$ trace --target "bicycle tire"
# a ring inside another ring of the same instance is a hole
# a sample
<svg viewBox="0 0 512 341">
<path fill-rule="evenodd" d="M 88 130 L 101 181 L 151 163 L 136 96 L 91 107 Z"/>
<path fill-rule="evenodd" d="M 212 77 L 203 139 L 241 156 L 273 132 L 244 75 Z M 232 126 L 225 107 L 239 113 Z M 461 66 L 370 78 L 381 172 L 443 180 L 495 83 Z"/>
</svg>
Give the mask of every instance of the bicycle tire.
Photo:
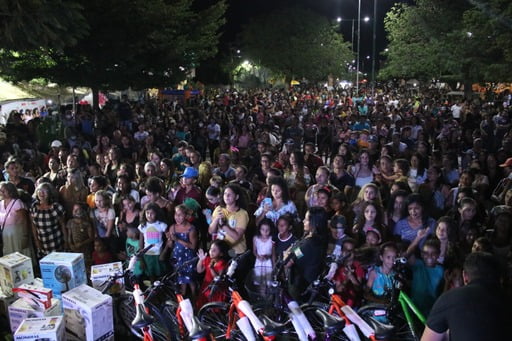
<svg viewBox="0 0 512 341">
<path fill-rule="evenodd" d="M 211 330 L 215 340 L 226 340 L 226 334 L 228 323 L 229 304 L 225 302 L 212 302 L 206 304 L 199 310 L 198 315 L 198 319 Z M 231 335 L 229 340 L 234 340 L 245 341 L 246 339 L 238 328 L 236 327 L 231 331 Z"/>
<path fill-rule="evenodd" d="M 171 341 L 177 341 L 183 339 L 188 339 L 188 332 L 184 326 L 183 326 L 185 334 L 181 337 L 179 326 L 179 322 L 176 313 L 179 305 L 175 302 L 171 301 L 167 301 L 161 310 L 162 316 L 168 326 L 171 333 Z"/>
<path fill-rule="evenodd" d="M 286 328 L 282 331 L 280 336 L 276 339 L 286 341 L 290 340 L 291 341 L 299 340 L 298 336 L 295 330 L 293 325 L 290 320 L 288 312 L 265 303 L 261 303 L 253 305 L 253 310 L 256 316 L 260 317 L 263 315 L 265 315 L 275 322 L 283 324 L 287 324 Z"/>
<path fill-rule="evenodd" d="M 140 330 L 132 326 L 132 322 L 136 314 L 133 297 L 131 294 L 126 294 L 120 298 L 116 310 L 124 326 L 130 330 L 131 334 L 140 339 L 144 339 L 141 330 Z M 155 317 L 155 321 L 151 326 L 152 335 L 154 340 L 163 341 L 167 341 L 172 340 L 172 329 L 160 312 L 155 306 L 150 303 L 146 303 L 151 315 Z"/>
<path fill-rule="evenodd" d="M 301 306 L 301 308 L 308 321 L 309 321 L 313 329 L 317 335 L 317 338 L 321 340 L 326 339 L 336 341 L 351 341 L 344 333 L 336 333 L 327 337 L 323 323 L 320 317 L 315 313 L 317 309 L 328 311 L 329 305 L 325 303 L 318 302 L 314 302 L 310 304 L 305 304 Z M 333 315 L 337 316 L 336 312 L 334 312 Z"/>
</svg>

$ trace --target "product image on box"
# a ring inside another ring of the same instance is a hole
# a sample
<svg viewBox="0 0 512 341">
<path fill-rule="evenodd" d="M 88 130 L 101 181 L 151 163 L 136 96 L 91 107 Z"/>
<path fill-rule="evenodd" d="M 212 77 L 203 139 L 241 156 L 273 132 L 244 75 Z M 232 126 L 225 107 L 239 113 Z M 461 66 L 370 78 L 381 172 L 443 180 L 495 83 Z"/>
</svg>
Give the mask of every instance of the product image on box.
<svg viewBox="0 0 512 341">
<path fill-rule="evenodd" d="M 111 263 L 91 266 L 91 281 L 93 288 L 102 291 L 108 283 L 107 283 L 111 276 L 123 274 L 123 268 L 121 262 L 115 262 Z M 124 278 L 119 278 L 115 280 L 114 285 L 108 290 L 107 294 L 119 294 L 124 292 Z"/>
<path fill-rule="evenodd" d="M 112 302 L 112 297 L 84 284 L 77 287 L 67 292 L 63 293 L 62 300 L 66 325 L 66 330 L 67 340 L 72 341 L 87 340 L 85 341 L 113 340 L 114 332 Z"/>
<path fill-rule="evenodd" d="M 27 302 L 26 298 L 20 298 L 13 303 L 8 307 L 9 323 L 10 321 L 11 331 L 14 332 L 22 322 L 24 319 L 29 318 L 51 316 L 58 316 L 62 315 L 61 302 L 57 299 L 51 299 L 51 306 L 46 309 L 42 309 L 36 304 L 32 304 L 32 302 Z"/>
<path fill-rule="evenodd" d="M 45 287 L 51 289 L 55 297 L 59 298 L 63 292 L 65 292 L 87 282 L 84 259 L 82 253 L 75 253 L 53 252 L 40 260 L 40 266 L 42 279 Z"/>
<path fill-rule="evenodd" d="M 58 316 L 56 317 L 30 318 L 25 319 L 14 333 L 14 340 L 17 341 L 25 340 L 42 341 L 62 341 L 66 340 L 64 334 L 64 320 L 62 316 Z"/>
<path fill-rule="evenodd" d="M 28 257 L 18 252 L 16 252 L 0 257 L 0 287 L 5 294 L 10 295 L 13 288 L 25 283 L 30 283 L 34 278 L 32 264 L 32 260 Z"/>
</svg>

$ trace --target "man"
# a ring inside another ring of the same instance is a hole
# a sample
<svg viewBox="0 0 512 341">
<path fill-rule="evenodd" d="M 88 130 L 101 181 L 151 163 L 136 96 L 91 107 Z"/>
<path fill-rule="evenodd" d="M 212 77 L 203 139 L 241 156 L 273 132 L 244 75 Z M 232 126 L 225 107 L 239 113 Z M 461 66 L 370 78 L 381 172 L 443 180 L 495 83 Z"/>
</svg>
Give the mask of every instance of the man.
<svg viewBox="0 0 512 341">
<path fill-rule="evenodd" d="M 448 340 L 448 336 L 451 341 L 466 340 L 504 340 L 510 338 L 510 305 L 506 302 L 504 293 L 500 287 L 500 263 L 492 254 L 480 252 L 475 252 L 467 255 L 463 268 L 463 278 L 465 286 L 451 290 L 443 294 L 436 302 L 431 310 L 421 341 L 428 341 Z"/>
<path fill-rule="evenodd" d="M 219 155 L 218 166 L 212 170 L 213 175 L 217 175 L 221 176 L 224 181 L 224 183 L 227 183 L 234 179 L 235 179 L 236 175 L 235 169 L 231 166 L 231 159 L 230 155 L 226 153 L 223 153 Z"/>
</svg>

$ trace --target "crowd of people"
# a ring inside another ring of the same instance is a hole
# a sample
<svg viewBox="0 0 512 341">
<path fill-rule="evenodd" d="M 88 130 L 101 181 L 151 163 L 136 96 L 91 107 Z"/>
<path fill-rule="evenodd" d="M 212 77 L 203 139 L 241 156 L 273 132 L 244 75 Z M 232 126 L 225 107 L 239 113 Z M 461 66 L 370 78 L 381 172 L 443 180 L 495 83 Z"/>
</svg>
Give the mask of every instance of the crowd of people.
<svg viewBox="0 0 512 341">
<path fill-rule="evenodd" d="M 228 259 L 252 249 L 254 255 L 240 265 L 239 283 L 243 286 L 249 277 L 254 285 L 264 285 L 277 261 L 286 258 L 291 292 L 298 297 L 309 284 L 323 274 L 326 254 L 344 257 L 344 263 L 330 276 L 345 301 L 357 308 L 365 299 L 383 300 L 388 295 L 396 257 L 407 257 L 412 274 L 410 291 L 413 302 L 427 315 L 440 294 L 463 285 L 463 260 L 474 251 L 494 254 L 502 267 L 502 283 L 510 292 L 512 255 L 512 162 L 511 95 L 505 94 L 493 103 L 458 100 L 450 103 L 442 92 L 432 90 L 412 96 L 398 90 L 378 91 L 376 95 L 350 95 L 344 90 L 292 88 L 288 90 L 214 91 L 182 103 L 178 99 L 154 100 L 132 103 L 125 100 L 97 111 L 81 105 L 76 113 L 66 110 L 59 114 L 65 128 L 62 135 L 45 146 L 41 128 L 47 118 L 31 113 L 32 120 L 25 122 L 21 113 L 12 112 L 0 140 L 4 168 L 0 185 L 0 220 L 3 238 L 3 254 L 19 251 L 36 260 L 53 251 L 83 252 L 87 266 L 125 260 L 142 247 L 153 245 L 133 272 L 139 278 L 153 280 L 181 264 L 178 279 L 183 294 L 193 297 L 199 307 L 209 299 L 207 283 L 226 268 Z M 186 263 L 198 255 L 198 264 Z M 357 256 L 374 254 L 364 261 Z"/>
</svg>

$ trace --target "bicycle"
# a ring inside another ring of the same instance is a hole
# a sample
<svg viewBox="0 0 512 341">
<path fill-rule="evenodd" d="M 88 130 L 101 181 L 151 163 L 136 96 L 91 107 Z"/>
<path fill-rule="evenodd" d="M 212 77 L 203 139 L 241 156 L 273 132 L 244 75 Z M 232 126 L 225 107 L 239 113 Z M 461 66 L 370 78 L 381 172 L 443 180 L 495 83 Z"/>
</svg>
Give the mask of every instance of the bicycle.
<svg viewBox="0 0 512 341">
<path fill-rule="evenodd" d="M 211 285 L 211 291 L 214 291 L 216 287 L 222 284 L 226 284 L 229 292 L 229 302 L 211 302 L 206 304 L 200 309 L 198 314 L 199 320 L 210 328 L 216 340 L 256 340 L 256 336 L 254 332 L 265 341 L 275 340 L 277 336 L 281 334 L 286 325 L 277 323 L 264 316 L 260 319 L 254 312 L 249 302 L 243 299 L 235 288 L 235 282 L 232 277 L 241 258 L 247 255 L 248 251 L 232 260 L 225 274 L 223 274 L 214 279 Z"/>
<path fill-rule="evenodd" d="M 360 308 L 358 312 L 370 323 L 374 321 L 389 323 L 394 326 L 393 335 L 393 340 L 420 340 L 423 331 L 419 329 L 416 320 L 424 327 L 426 321 L 425 317 L 414 304 L 410 298 L 403 290 L 404 285 L 407 277 L 406 270 L 407 258 L 396 258 L 393 268 L 396 274 L 392 281 L 393 287 L 388 289 L 390 300 L 389 304 L 384 304 L 374 303 L 366 305 Z M 412 316 L 415 315 L 416 319 Z"/>
<path fill-rule="evenodd" d="M 292 324 L 292 328 L 285 328 L 282 332 L 280 339 L 289 340 L 297 340 L 304 341 L 316 339 L 316 334 L 299 305 L 291 296 L 287 288 L 287 277 L 285 273 L 285 266 L 293 256 L 290 254 L 287 258 L 278 260 L 270 276 L 271 279 L 268 284 L 268 295 L 270 296 L 265 297 L 266 302 L 259 302 L 254 305 L 254 310 L 257 316 L 267 316 L 273 321 L 286 325 Z M 246 291 L 250 292 L 250 288 L 246 287 Z"/>
<path fill-rule="evenodd" d="M 183 300 L 177 289 L 175 283 L 175 279 L 180 269 L 192 263 L 198 262 L 196 257 L 183 264 L 172 272 L 164 276 L 155 282 L 143 292 L 139 293 L 142 297 L 137 297 L 133 294 L 128 293 L 122 296 L 117 305 L 117 311 L 124 326 L 128 328 L 133 335 L 140 339 L 144 339 L 144 333 L 141 332 L 141 325 L 145 325 L 147 321 L 151 323 L 152 340 L 174 340 L 188 339 L 190 334 L 184 333 L 183 323 L 179 315 L 179 302 Z M 137 318 L 138 308 L 141 302 L 146 312 L 146 316 L 141 309 L 139 315 L 142 319 L 139 324 L 134 322 Z"/>
</svg>

